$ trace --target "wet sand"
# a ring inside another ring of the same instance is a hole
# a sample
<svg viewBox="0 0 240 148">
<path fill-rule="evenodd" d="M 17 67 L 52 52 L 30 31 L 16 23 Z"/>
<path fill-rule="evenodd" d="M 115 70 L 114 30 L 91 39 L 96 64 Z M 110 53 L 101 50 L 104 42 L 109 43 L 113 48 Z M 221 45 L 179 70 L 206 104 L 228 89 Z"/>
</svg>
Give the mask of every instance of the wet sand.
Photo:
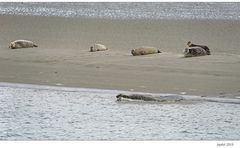
<svg viewBox="0 0 240 148">
<path fill-rule="evenodd" d="M 160 93 L 174 93 L 178 94 L 184 92 L 188 94 L 201 95 L 214 95 L 235 94 L 240 92 L 240 27 L 240 21 L 215 20 L 124 20 L 115 20 L 74 18 L 23 16 L 0 16 L 0 82 L 6 82 L 23 83 L 66 86 L 74 87 L 93 88 L 112 89 Z M 188 39 L 195 43 L 208 45 L 213 55 L 191 58 L 183 58 L 182 51 L 186 46 Z M 159 48 L 163 53 L 143 56 L 131 56 L 130 50 L 140 46 L 153 46 Z M 8 48 L 9 43 L 17 39 L 27 39 L 35 42 L 40 46 L 37 48 L 17 49 L 13 50 Z M 107 46 L 111 50 L 100 52 L 89 53 L 89 47 L 94 43 L 101 43 Z"/>
</svg>

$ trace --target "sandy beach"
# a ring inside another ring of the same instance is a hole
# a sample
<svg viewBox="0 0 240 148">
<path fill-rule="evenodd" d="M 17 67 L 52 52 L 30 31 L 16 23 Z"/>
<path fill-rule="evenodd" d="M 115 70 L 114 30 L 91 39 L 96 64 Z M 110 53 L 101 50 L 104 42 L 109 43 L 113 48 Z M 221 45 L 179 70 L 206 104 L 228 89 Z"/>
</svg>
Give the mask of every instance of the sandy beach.
<svg viewBox="0 0 240 148">
<path fill-rule="evenodd" d="M 135 91 L 158 93 L 174 93 L 178 94 L 184 92 L 195 95 L 211 95 L 234 94 L 240 92 L 240 41 L 240 21 L 218 20 L 121 20 L 99 19 L 28 16 L 10 16 L 0 15 L 0 82 L 6 82 L 39 84 L 89 88 L 111 89 Z M 191 58 L 183 58 L 182 52 L 189 40 L 197 44 L 206 44 L 210 49 L 213 55 Z M 130 52 L 132 49 L 141 46 L 152 46 L 160 49 L 163 53 L 143 56 L 132 56 Z M 8 48 L 10 42 L 19 39 L 25 39 L 34 41 L 40 47 L 36 48 L 17 49 L 13 50 Z M 89 53 L 89 47 L 95 43 L 101 43 L 107 46 L 110 50 L 102 52 Z"/>
</svg>

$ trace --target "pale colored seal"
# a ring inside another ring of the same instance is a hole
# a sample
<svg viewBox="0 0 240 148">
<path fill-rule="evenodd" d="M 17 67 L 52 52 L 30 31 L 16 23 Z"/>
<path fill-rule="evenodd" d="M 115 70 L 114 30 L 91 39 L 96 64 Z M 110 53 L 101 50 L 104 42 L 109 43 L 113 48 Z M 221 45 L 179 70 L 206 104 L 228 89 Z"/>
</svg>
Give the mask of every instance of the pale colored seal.
<svg viewBox="0 0 240 148">
<path fill-rule="evenodd" d="M 203 48 L 206 52 L 207 55 L 210 55 L 211 54 L 210 50 L 207 46 L 203 45 L 199 45 L 191 43 L 191 41 L 188 41 L 187 43 L 188 47 L 199 47 Z"/>
<path fill-rule="evenodd" d="M 131 50 L 132 55 L 135 56 L 142 55 L 153 54 L 160 53 L 162 52 L 154 47 L 141 47 L 136 49 Z"/>
<path fill-rule="evenodd" d="M 187 47 L 189 48 L 185 48 L 184 52 L 182 53 L 184 53 L 184 57 L 189 57 L 202 56 L 207 55 L 207 53 L 203 48 L 199 47 Z"/>
<path fill-rule="evenodd" d="M 90 47 L 90 52 L 103 51 L 108 50 L 108 49 L 105 45 L 99 44 L 94 44 L 94 45 Z"/>
<path fill-rule="evenodd" d="M 11 42 L 9 46 L 9 48 L 13 49 L 24 48 L 39 47 L 31 41 L 25 40 L 16 40 L 12 42 Z"/>
</svg>

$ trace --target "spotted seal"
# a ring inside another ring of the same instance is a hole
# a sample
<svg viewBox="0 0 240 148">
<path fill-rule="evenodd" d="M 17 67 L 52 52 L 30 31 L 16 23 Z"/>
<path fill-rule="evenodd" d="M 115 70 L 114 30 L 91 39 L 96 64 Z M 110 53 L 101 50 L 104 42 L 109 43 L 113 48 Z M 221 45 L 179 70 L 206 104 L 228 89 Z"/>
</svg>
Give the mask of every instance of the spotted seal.
<svg viewBox="0 0 240 148">
<path fill-rule="evenodd" d="M 12 42 L 11 42 L 9 46 L 10 49 L 27 48 L 37 47 L 39 46 L 35 44 L 31 41 L 27 40 L 16 40 Z"/>
<path fill-rule="evenodd" d="M 203 48 L 199 47 L 187 47 L 189 48 L 185 48 L 184 52 L 183 50 L 184 56 L 185 57 L 189 57 L 202 56 L 207 55 L 207 53 Z"/>
<path fill-rule="evenodd" d="M 207 46 L 203 45 L 199 45 L 191 43 L 191 41 L 188 41 L 187 43 L 188 47 L 199 47 L 203 48 L 206 52 L 207 55 L 210 55 L 211 54 L 210 50 Z"/>
</svg>

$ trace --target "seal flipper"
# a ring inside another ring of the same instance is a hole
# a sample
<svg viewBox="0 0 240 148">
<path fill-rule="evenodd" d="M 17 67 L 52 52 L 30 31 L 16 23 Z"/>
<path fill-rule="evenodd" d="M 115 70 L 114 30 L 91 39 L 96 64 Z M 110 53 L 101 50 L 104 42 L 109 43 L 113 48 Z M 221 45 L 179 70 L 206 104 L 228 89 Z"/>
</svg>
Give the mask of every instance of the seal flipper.
<svg viewBox="0 0 240 148">
<path fill-rule="evenodd" d="M 38 45 L 34 44 L 33 43 L 33 47 L 38 47 Z"/>
</svg>

